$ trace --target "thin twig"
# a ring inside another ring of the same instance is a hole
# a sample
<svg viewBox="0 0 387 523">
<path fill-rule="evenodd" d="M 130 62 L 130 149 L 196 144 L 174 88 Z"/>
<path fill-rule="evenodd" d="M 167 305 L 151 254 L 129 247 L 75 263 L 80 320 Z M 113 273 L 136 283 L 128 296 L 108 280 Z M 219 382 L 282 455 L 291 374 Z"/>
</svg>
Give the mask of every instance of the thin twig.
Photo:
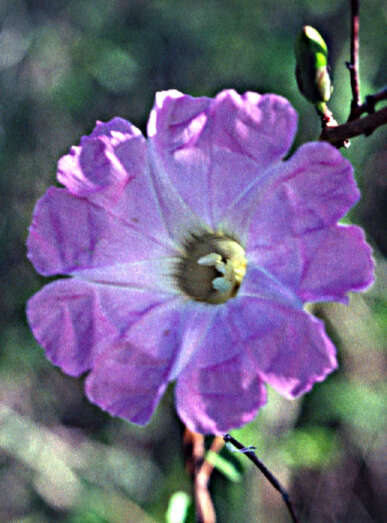
<svg viewBox="0 0 387 523">
<path fill-rule="evenodd" d="M 361 118 L 347 122 L 341 125 L 330 127 L 325 127 L 321 133 L 320 140 L 328 141 L 328 142 L 337 147 L 341 147 L 344 141 L 350 138 L 361 135 L 369 135 L 380 126 L 387 124 L 387 106 L 378 111 Z"/>
<path fill-rule="evenodd" d="M 276 490 L 279 491 L 286 505 L 293 522 L 294 523 L 300 523 L 294 511 L 289 495 L 285 489 L 280 483 L 257 456 L 253 450 L 249 450 L 242 444 L 234 438 L 229 434 L 225 434 L 223 438 L 225 442 L 228 442 L 235 446 L 238 450 L 243 450 L 243 452 L 256 466 Z"/>
<path fill-rule="evenodd" d="M 381 101 L 386 100 L 387 98 L 387 88 L 385 87 L 378 92 L 374 94 L 366 96 L 365 101 L 362 105 L 359 106 L 358 110 L 359 116 L 364 113 L 368 113 L 370 114 L 375 112 L 375 105 Z"/>
<path fill-rule="evenodd" d="M 200 434 L 191 431 L 186 427 L 184 432 L 183 445 L 186 467 L 193 481 L 196 515 L 198 523 L 216 523 L 216 516 L 214 508 L 208 488 L 209 480 L 214 467 L 205 458 L 204 436 Z M 225 443 L 221 437 L 215 437 L 209 450 L 218 453 Z"/>
<path fill-rule="evenodd" d="M 352 97 L 350 114 L 346 123 L 338 125 L 333 118 L 329 110 L 327 108 L 327 115 L 321 116 L 322 126 L 322 131 L 320 136 L 320 140 L 327 141 L 338 148 L 343 147 L 348 147 L 350 138 L 361 135 L 369 136 L 374 130 L 383 125 L 387 124 L 387 108 L 385 107 L 375 112 L 375 105 L 379 102 L 387 99 L 387 88 L 366 97 L 365 102 L 361 105 L 360 94 L 359 63 L 359 0 L 351 0 L 351 43 L 350 62 L 346 63 L 350 73 Z M 361 119 L 363 113 L 369 114 Z"/>
<path fill-rule="evenodd" d="M 359 0 L 351 0 L 351 39 L 350 62 L 346 64 L 349 70 L 350 76 L 352 95 L 351 110 L 348 121 L 358 118 L 358 109 L 360 105 L 360 90 L 359 67 Z"/>
</svg>

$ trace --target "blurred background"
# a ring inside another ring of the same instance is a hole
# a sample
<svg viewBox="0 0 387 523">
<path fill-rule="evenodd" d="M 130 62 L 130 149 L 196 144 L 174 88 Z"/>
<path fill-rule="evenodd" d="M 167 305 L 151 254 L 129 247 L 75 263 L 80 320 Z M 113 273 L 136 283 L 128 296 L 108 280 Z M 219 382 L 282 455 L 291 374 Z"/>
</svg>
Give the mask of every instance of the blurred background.
<svg viewBox="0 0 387 523">
<path fill-rule="evenodd" d="M 69 378 L 48 362 L 26 325 L 24 302 L 48 280 L 40 277 L 26 259 L 25 241 L 34 203 L 55 180 L 56 162 L 84 134 L 90 133 L 97 119 L 107 120 L 116 115 L 129 119 L 144 131 L 155 91 L 172 87 L 193 95 L 212 95 L 226 87 L 285 95 L 299 112 L 299 130 L 295 145 L 318 138 L 319 122 L 312 107 L 298 93 L 294 76 L 293 42 L 303 24 L 315 25 L 329 43 L 335 88 L 331 108 L 339 122 L 346 120 L 350 103 L 349 76 L 344 64 L 349 58 L 349 2 L 316 0 L 245 0 L 235 1 L 165 0 L 0 0 L 0 259 L 1 281 L 0 306 L 0 522 L 34 523 L 57 521 L 72 523 L 194 521 L 189 477 L 185 474 L 181 444 L 183 429 L 174 412 L 172 388 L 166 394 L 147 428 L 140 428 L 109 416 L 87 402 L 83 392 L 83 379 Z M 387 274 L 385 225 L 387 221 L 386 130 L 379 130 L 369 137 L 356 137 L 344 155 L 353 162 L 363 199 L 346 220 L 362 224 L 373 247 L 377 264 L 377 283 L 364 295 L 352 295 L 349 307 L 335 304 L 314 305 L 313 312 L 326 321 L 327 329 L 339 350 L 340 369 L 306 396 L 292 403 L 270 391 L 269 402 L 252 424 L 231 433 L 246 445 L 255 445 L 259 456 L 289 489 L 302 522 L 384 522 L 385 486 L 383 455 L 386 387 L 383 381 L 386 360 L 382 345 L 387 333 L 386 290 Z M 223 448 L 211 480 L 211 490 L 220 522 L 285 522 L 289 520 L 280 497 L 245 457 Z M 387 82 L 383 74 L 387 9 L 379 0 L 369 0 L 361 5 L 361 85 L 363 97 L 383 87 Z"/>
</svg>

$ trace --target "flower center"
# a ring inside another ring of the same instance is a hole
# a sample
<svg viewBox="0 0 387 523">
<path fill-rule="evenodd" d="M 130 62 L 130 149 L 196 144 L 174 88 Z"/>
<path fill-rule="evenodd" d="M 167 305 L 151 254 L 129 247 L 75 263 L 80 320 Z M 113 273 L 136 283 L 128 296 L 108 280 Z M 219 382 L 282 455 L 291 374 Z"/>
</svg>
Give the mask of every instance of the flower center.
<svg viewBox="0 0 387 523">
<path fill-rule="evenodd" d="M 205 232 L 198 234 L 194 234 L 184 243 L 185 251 L 178 263 L 175 274 L 178 286 L 184 293 L 194 300 L 214 304 L 224 303 L 229 299 L 235 297 L 245 275 L 247 263 L 244 250 L 238 242 L 226 235 Z"/>
</svg>

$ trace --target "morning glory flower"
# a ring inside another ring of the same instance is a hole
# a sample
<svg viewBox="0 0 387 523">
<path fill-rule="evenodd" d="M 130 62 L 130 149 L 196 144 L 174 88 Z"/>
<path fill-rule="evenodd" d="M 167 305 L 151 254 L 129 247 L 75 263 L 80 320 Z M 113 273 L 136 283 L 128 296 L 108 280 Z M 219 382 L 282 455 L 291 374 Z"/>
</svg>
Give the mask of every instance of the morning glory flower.
<svg viewBox="0 0 387 523">
<path fill-rule="evenodd" d="M 30 299 L 26 311 L 33 334 L 46 351 L 47 358 L 72 377 L 87 372 L 86 387 L 87 398 L 112 414 L 139 424 L 147 424 L 169 382 L 175 381 L 176 409 L 189 429 L 203 433 L 222 434 L 252 420 L 266 400 L 266 383 L 290 400 L 308 391 L 337 367 L 335 349 L 325 332 L 323 323 L 303 309 L 306 302 L 333 300 L 347 303 L 347 291 L 361 291 L 373 282 L 373 266 L 370 249 L 360 228 L 336 223 L 359 198 L 350 163 L 332 146 L 323 142 L 304 144 L 290 159 L 284 160 L 296 133 L 297 115 L 287 100 L 279 96 L 223 91 L 214 98 L 194 98 L 173 90 L 158 93 L 147 125 L 147 139 L 130 122 L 117 117 L 106 123 L 98 122 L 94 130 L 58 162 L 58 180 L 65 188 L 51 187 L 36 205 L 27 244 L 29 258 L 40 274 L 69 276 L 50 283 Z"/>
</svg>

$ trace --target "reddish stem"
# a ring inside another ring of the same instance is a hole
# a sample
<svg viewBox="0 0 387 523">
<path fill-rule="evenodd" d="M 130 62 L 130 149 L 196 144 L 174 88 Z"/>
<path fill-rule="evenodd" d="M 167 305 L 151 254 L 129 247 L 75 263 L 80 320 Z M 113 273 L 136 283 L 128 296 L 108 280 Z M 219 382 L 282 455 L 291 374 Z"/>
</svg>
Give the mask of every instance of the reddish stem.
<svg viewBox="0 0 387 523">
<path fill-rule="evenodd" d="M 347 122 L 341 125 L 337 124 L 328 108 L 327 107 L 324 114 L 320 115 L 322 123 L 322 131 L 320 139 L 329 142 L 338 148 L 345 146 L 349 147 L 349 138 L 361 135 L 370 135 L 374 130 L 383 125 L 387 124 L 387 108 L 383 108 L 375 113 L 375 105 L 379 102 L 387 99 L 387 89 L 385 88 L 375 94 L 367 96 L 365 102 L 361 105 L 360 98 L 359 59 L 359 0 L 351 0 L 351 44 L 350 61 L 346 64 L 350 73 L 351 88 L 352 94 L 351 109 Z M 365 117 L 361 118 L 362 113 L 370 113 Z"/>
<path fill-rule="evenodd" d="M 361 118 L 358 118 L 340 125 L 329 127 L 325 127 L 321 133 L 320 140 L 328 141 L 328 142 L 337 147 L 343 146 L 345 141 L 353 137 L 361 135 L 370 135 L 374 130 L 383 125 L 387 125 L 387 106 L 378 111 Z"/>
<path fill-rule="evenodd" d="M 198 523 L 216 523 L 216 515 L 210 494 L 208 488 L 210 477 L 214 467 L 209 462 L 205 460 L 205 456 L 204 435 L 190 431 L 186 426 L 183 439 L 183 445 L 186 467 L 190 475 L 193 482 L 196 516 Z M 225 443 L 221 437 L 215 437 L 209 450 L 218 453 Z"/>
<path fill-rule="evenodd" d="M 359 116 L 358 111 L 360 104 L 360 91 L 359 68 L 359 0 L 351 0 L 351 46 L 350 57 L 351 61 L 347 65 L 350 75 L 352 95 L 351 110 L 350 115 L 348 120 L 353 120 Z"/>
</svg>

